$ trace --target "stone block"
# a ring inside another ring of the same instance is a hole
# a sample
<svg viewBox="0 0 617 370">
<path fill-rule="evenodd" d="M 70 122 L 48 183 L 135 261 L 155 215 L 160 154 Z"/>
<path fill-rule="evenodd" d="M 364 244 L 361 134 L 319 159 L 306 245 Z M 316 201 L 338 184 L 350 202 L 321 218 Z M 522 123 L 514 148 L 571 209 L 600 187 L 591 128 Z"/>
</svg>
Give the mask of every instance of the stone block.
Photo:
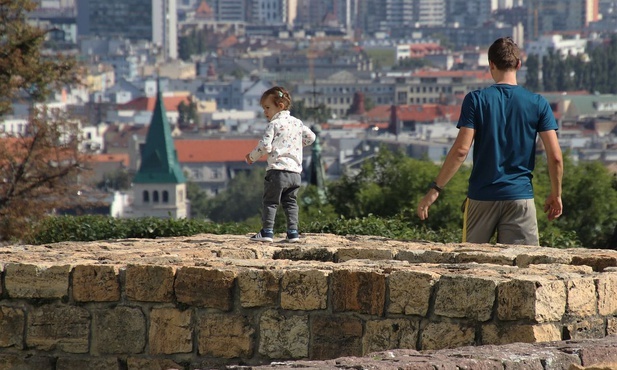
<svg viewBox="0 0 617 370">
<path fill-rule="evenodd" d="M 5 287 L 8 294 L 11 298 L 42 299 L 47 299 L 62 298 L 68 296 L 69 278 L 71 268 L 70 265 L 61 265 L 51 266 L 10 263 L 5 266 Z"/>
<path fill-rule="evenodd" d="M 218 358 L 248 358 L 252 357 L 254 351 L 255 331 L 251 319 L 247 316 L 235 314 L 205 313 L 200 313 L 198 320 L 198 326 L 199 330 L 197 336 L 199 355 Z"/>
<path fill-rule="evenodd" d="M 600 317 L 586 317 L 566 322 L 563 326 L 563 339 L 571 339 L 575 340 L 584 339 L 594 339 L 604 338 L 606 330 L 605 320 Z"/>
<path fill-rule="evenodd" d="M 258 270 L 252 269 L 239 272 L 237 279 L 239 290 L 241 306 L 245 308 L 271 306 L 277 306 L 279 290 L 279 274 L 273 271 L 267 270 Z"/>
<path fill-rule="evenodd" d="M 142 358 L 128 357 L 126 363 L 127 363 L 126 370 L 181 370 L 185 368 L 184 366 L 173 361 L 168 359 L 150 359 Z"/>
<path fill-rule="evenodd" d="M 86 358 L 67 358 L 59 357 L 57 363 L 56 370 L 74 370 L 78 369 L 97 370 L 123 370 L 117 358 L 114 357 L 110 358 L 96 358 L 92 357 Z"/>
<path fill-rule="evenodd" d="M 285 272 L 282 278 L 281 285 L 281 308 L 292 310 L 317 310 L 327 308 L 328 284 L 328 276 L 329 272 L 317 270 L 291 270 Z"/>
<path fill-rule="evenodd" d="M 376 321 L 367 321 L 363 339 L 363 355 L 374 352 L 392 349 L 416 349 L 418 338 L 419 326 L 419 322 L 415 320 L 401 319 L 388 319 Z"/>
<path fill-rule="evenodd" d="M 516 256 L 507 254 L 494 253 L 493 251 L 464 251 L 456 254 L 455 259 L 455 263 L 468 263 L 491 264 L 510 266 L 513 266 L 515 263 Z"/>
<path fill-rule="evenodd" d="M 586 365 L 608 363 L 617 363 L 617 351 L 614 351 L 615 347 L 614 343 L 610 343 L 602 344 L 598 343 L 594 345 L 589 345 L 585 346 L 579 350 L 577 354 L 578 354 L 581 360 L 582 365 Z M 608 369 L 613 370 L 616 368 L 613 366 Z M 602 370 L 608 370 L 606 369 L 599 368 Z M 590 370 L 596 370 L 591 368 Z"/>
<path fill-rule="evenodd" d="M 259 353 L 271 359 L 298 359 L 308 357 L 309 341 L 309 323 L 308 316 L 304 315 L 293 315 L 287 316 L 280 314 L 274 310 L 269 310 L 262 313 L 259 324 Z"/>
<path fill-rule="evenodd" d="M 617 266 L 617 256 L 613 255 L 605 254 L 597 254 L 593 255 L 576 255 L 572 257 L 572 265 L 583 265 L 592 267 L 593 271 L 601 272 L 608 268 Z"/>
<path fill-rule="evenodd" d="M 509 281 L 505 282 L 498 285 L 497 292 L 498 305 L 497 310 L 497 315 L 499 319 L 504 321 L 525 319 L 534 320 L 539 323 L 556 321 L 560 321 L 565 312 L 566 302 L 566 291 L 564 282 L 557 280 L 550 280 L 542 277 L 534 276 L 522 276 Z"/>
<path fill-rule="evenodd" d="M 135 301 L 150 302 L 172 302 L 173 298 L 174 269 L 168 266 L 146 265 L 128 265 L 126 268 L 125 281 L 125 290 L 127 299 Z"/>
<path fill-rule="evenodd" d="M 560 325 L 553 323 L 538 324 L 504 323 L 497 324 L 491 323 L 482 326 L 481 331 L 481 343 L 485 345 L 499 345 L 519 342 L 528 343 L 556 341 L 561 340 L 561 334 Z"/>
<path fill-rule="evenodd" d="M 154 308 L 150 314 L 149 341 L 149 352 L 152 354 L 165 354 L 190 353 L 193 347 L 191 321 L 193 313 L 189 310 L 182 311 L 172 308 Z"/>
<path fill-rule="evenodd" d="M 176 275 L 175 286 L 175 292 L 178 302 L 199 307 L 215 308 L 224 311 L 230 311 L 233 307 L 233 289 L 236 276 L 236 272 L 196 267 L 184 267 L 179 269 Z"/>
<path fill-rule="evenodd" d="M 426 263 L 435 264 L 450 263 L 454 263 L 456 254 L 452 253 L 444 252 L 436 250 L 400 250 L 395 258 L 398 260 L 407 261 L 411 263 Z"/>
<path fill-rule="evenodd" d="M 143 353 L 146 343 L 146 319 L 144 314 L 140 308 L 121 306 L 110 309 L 103 309 L 95 310 L 93 314 L 92 343 L 92 352 L 94 355 L 107 354 L 132 354 Z"/>
<path fill-rule="evenodd" d="M 596 315 L 597 311 L 597 298 L 595 282 L 592 277 L 583 277 L 581 278 L 575 278 L 565 281 L 567 296 L 566 311 L 566 315 L 574 317 L 584 317 Z"/>
<path fill-rule="evenodd" d="M 380 260 L 390 260 L 394 259 L 395 255 L 395 251 L 388 249 L 354 248 L 341 248 L 336 251 L 335 257 L 336 262 L 343 262 L 355 259 Z"/>
<path fill-rule="evenodd" d="M 332 297 L 332 306 L 334 312 L 352 311 L 373 315 L 383 316 L 384 311 L 385 301 L 386 279 L 385 275 L 371 271 L 347 270 L 338 270 L 331 273 Z"/>
<path fill-rule="evenodd" d="M 607 335 L 616 335 L 617 333 L 617 318 L 613 317 L 609 317 L 607 320 Z"/>
<path fill-rule="evenodd" d="M 72 277 L 72 288 L 73 298 L 79 302 L 110 302 L 119 301 L 121 296 L 118 274 L 114 266 L 100 265 L 79 265 L 74 267 Z"/>
<path fill-rule="evenodd" d="M 430 322 L 421 330 L 420 339 L 420 350 L 435 350 L 447 348 L 453 348 L 473 345 L 475 341 L 475 329 L 471 324 L 450 322 Z"/>
<path fill-rule="evenodd" d="M 617 273 L 603 273 L 596 278 L 596 286 L 598 298 L 598 313 L 603 316 L 617 315 L 617 294 L 614 293 L 617 292 Z"/>
<path fill-rule="evenodd" d="M 49 356 L 41 356 L 33 355 L 30 353 L 24 353 L 20 354 L 0 354 L 0 369 L 21 370 L 56 370 L 55 362 L 56 362 L 55 357 Z"/>
<path fill-rule="evenodd" d="M 24 349 L 24 337 L 23 335 L 26 321 L 24 312 L 21 308 L 17 308 L 4 306 L 0 306 L 0 347 L 5 348 L 11 348 Z"/>
<path fill-rule="evenodd" d="M 431 293 L 434 285 L 439 278 L 438 274 L 432 272 L 412 271 L 394 271 L 388 278 L 389 299 L 388 312 L 394 314 L 400 314 L 426 316 L 428 312 Z"/>
<path fill-rule="evenodd" d="M 530 265 L 551 264 L 570 264 L 572 259 L 571 256 L 566 255 L 562 254 L 548 254 L 544 251 L 534 251 L 532 252 L 524 253 L 516 255 L 516 265 L 520 267 L 529 267 Z"/>
<path fill-rule="evenodd" d="M 329 359 L 346 356 L 362 356 L 363 352 L 362 347 L 363 325 L 362 320 L 356 317 L 349 316 L 327 315 L 317 315 L 311 317 L 311 331 L 310 359 L 318 360 L 325 359 Z"/>
<path fill-rule="evenodd" d="M 26 342 L 27 346 L 33 349 L 45 351 L 52 351 L 57 350 L 69 353 L 87 353 L 89 350 L 89 339 L 91 318 L 89 312 L 85 309 L 80 307 L 61 305 L 42 305 L 44 306 L 34 308 L 27 314 L 27 327 Z"/>
<path fill-rule="evenodd" d="M 441 277 L 437 286 L 434 313 L 437 315 L 454 318 L 466 318 L 482 322 L 490 320 L 496 296 L 496 288 L 499 282 L 494 278 L 468 276 L 464 275 L 449 275 Z"/>
</svg>

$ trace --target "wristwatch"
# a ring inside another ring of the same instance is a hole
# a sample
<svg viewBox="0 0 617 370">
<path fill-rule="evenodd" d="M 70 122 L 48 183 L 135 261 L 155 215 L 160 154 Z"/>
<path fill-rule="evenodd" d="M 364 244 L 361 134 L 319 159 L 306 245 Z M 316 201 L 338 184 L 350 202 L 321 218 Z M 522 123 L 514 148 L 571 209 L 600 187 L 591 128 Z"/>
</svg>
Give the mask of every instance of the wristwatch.
<svg viewBox="0 0 617 370">
<path fill-rule="evenodd" d="M 443 191 L 443 188 L 438 186 L 436 182 L 434 181 L 429 184 L 429 189 L 433 189 L 440 193 Z"/>
</svg>

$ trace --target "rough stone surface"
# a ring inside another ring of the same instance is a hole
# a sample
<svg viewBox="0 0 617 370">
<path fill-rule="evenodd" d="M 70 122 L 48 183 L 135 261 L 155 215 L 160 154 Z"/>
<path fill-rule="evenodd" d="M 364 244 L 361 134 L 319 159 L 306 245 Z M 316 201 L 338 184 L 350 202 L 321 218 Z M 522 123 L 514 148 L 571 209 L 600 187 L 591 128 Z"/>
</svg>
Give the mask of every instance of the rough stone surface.
<svg viewBox="0 0 617 370">
<path fill-rule="evenodd" d="M 260 340 L 259 353 L 272 359 L 283 359 L 287 358 L 298 359 L 308 357 L 309 331 L 308 316 L 304 315 L 296 315 L 284 316 L 273 310 L 268 310 L 261 315 L 260 322 Z"/>
<path fill-rule="evenodd" d="M 23 348 L 23 328 L 25 324 L 25 316 L 23 310 L 17 308 L 2 306 L 0 306 L 0 347 L 6 348 L 15 347 L 20 349 Z"/>
<path fill-rule="evenodd" d="M 122 306 L 109 309 L 98 309 L 94 311 L 93 327 L 92 334 L 92 353 L 96 355 L 103 354 L 130 354 L 143 352 L 146 344 L 146 319 L 144 314 L 140 308 Z"/>
<path fill-rule="evenodd" d="M 214 308 L 226 311 L 232 310 L 233 304 L 233 289 L 236 273 L 228 271 L 222 271 L 204 268 L 194 267 L 187 267 L 179 269 L 175 283 L 175 293 L 179 302 L 186 304 L 202 307 Z"/>
<path fill-rule="evenodd" d="M 328 284 L 328 272 L 316 270 L 300 271 L 294 270 L 286 272 L 283 276 L 281 284 L 281 308 L 292 310 L 318 310 L 327 308 Z"/>
<path fill-rule="evenodd" d="M 28 316 L 26 339 L 26 343 L 29 347 L 44 351 L 55 350 L 71 353 L 87 353 L 89 349 L 89 339 L 90 315 L 88 311 L 82 308 L 71 306 L 63 306 L 54 304 L 50 304 L 33 309 Z"/>
<path fill-rule="evenodd" d="M 254 325 L 247 316 L 201 313 L 199 319 L 199 327 L 198 346 L 199 354 L 207 356 L 222 358 L 234 358 L 238 357 L 249 358 L 253 353 L 253 337 L 255 332 Z"/>
<path fill-rule="evenodd" d="M 150 312 L 149 343 L 149 352 L 152 354 L 163 354 L 190 353 L 193 347 L 191 326 L 192 316 L 192 311 L 189 310 L 183 311 L 171 308 L 155 308 Z"/>
<path fill-rule="evenodd" d="M 74 368 L 113 369 L 246 369 L 262 365 L 282 368 L 431 369 L 569 370 L 573 364 L 588 368 L 594 361 L 615 362 L 617 339 L 604 336 L 617 334 L 617 251 L 543 248 L 526 246 L 422 243 L 364 236 L 305 234 L 299 243 L 251 243 L 246 236 L 202 234 L 189 237 L 51 244 L 42 246 L 16 245 L 0 247 L 0 368 L 50 370 Z"/>
<path fill-rule="evenodd" d="M 121 297 L 119 277 L 116 269 L 112 266 L 78 265 L 73 270 L 72 285 L 73 297 L 76 301 L 83 302 L 110 302 L 119 301 Z"/>
<path fill-rule="evenodd" d="M 268 306 L 272 306 L 276 305 L 278 299 L 280 274 L 272 271 L 256 270 L 246 270 L 239 273 L 238 278 L 238 284 L 240 292 L 240 300 L 241 306 L 246 308 Z"/>
<path fill-rule="evenodd" d="M 174 269 L 172 267 L 148 265 L 130 265 L 126 267 L 126 295 L 128 299 L 136 301 L 153 302 L 171 302 L 173 295 Z"/>
<path fill-rule="evenodd" d="M 424 272 L 420 271 L 394 271 L 389 278 L 389 296 L 390 302 L 388 312 L 395 314 L 416 315 L 423 316 L 427 315 L 433 286 L 439 279 L 439 275 L 433 272 L 428 271 Z"/>
<path fill-rule="evenodd" d="M 29 298 L 40 299 L 61 298 L 68 295 L 70 265 L 36 265 L 23 263 L 10 263 L 5 266 L 5 284 L 8 295 L 13 298 Z"/>
</svg>

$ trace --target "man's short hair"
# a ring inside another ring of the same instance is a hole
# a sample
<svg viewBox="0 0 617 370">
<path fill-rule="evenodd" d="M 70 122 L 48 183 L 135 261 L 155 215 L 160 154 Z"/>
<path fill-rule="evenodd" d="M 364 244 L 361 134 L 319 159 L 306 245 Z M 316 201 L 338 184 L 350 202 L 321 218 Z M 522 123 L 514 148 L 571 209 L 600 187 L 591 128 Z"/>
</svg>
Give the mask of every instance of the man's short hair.
<svg viewBox="0 0 617 370">
<path fill-rule="evenodd" d="M 508 70 L 517 69 L 520 59 L 520 50 L 518 46 L 511 37 L 503 37 L 496 40 L 488 49 L 488 60 L 494 64 L 498 70 L 506 71 Z"/>
</svg>

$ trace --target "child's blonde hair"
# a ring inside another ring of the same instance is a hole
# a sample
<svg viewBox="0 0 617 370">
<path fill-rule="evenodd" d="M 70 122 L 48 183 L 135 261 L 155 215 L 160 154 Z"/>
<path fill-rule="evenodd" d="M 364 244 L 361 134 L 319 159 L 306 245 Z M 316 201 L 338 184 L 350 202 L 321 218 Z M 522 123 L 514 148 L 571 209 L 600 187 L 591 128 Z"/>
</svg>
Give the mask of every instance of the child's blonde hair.
<svg viewBox="0 0 617 370">
<path fill-rule="evenodd" d="M 263 93 L 260 100 L 260 104 L 263 105 L 264 101 L 270 96 L 272 96 L 274 104 L 278 105 L 282 103 L 285 110 L 290 110 L 292 103 L 291 97 L 288 91 L 284 87 L 276 86 L 269 89 Z"/>
</svg>

